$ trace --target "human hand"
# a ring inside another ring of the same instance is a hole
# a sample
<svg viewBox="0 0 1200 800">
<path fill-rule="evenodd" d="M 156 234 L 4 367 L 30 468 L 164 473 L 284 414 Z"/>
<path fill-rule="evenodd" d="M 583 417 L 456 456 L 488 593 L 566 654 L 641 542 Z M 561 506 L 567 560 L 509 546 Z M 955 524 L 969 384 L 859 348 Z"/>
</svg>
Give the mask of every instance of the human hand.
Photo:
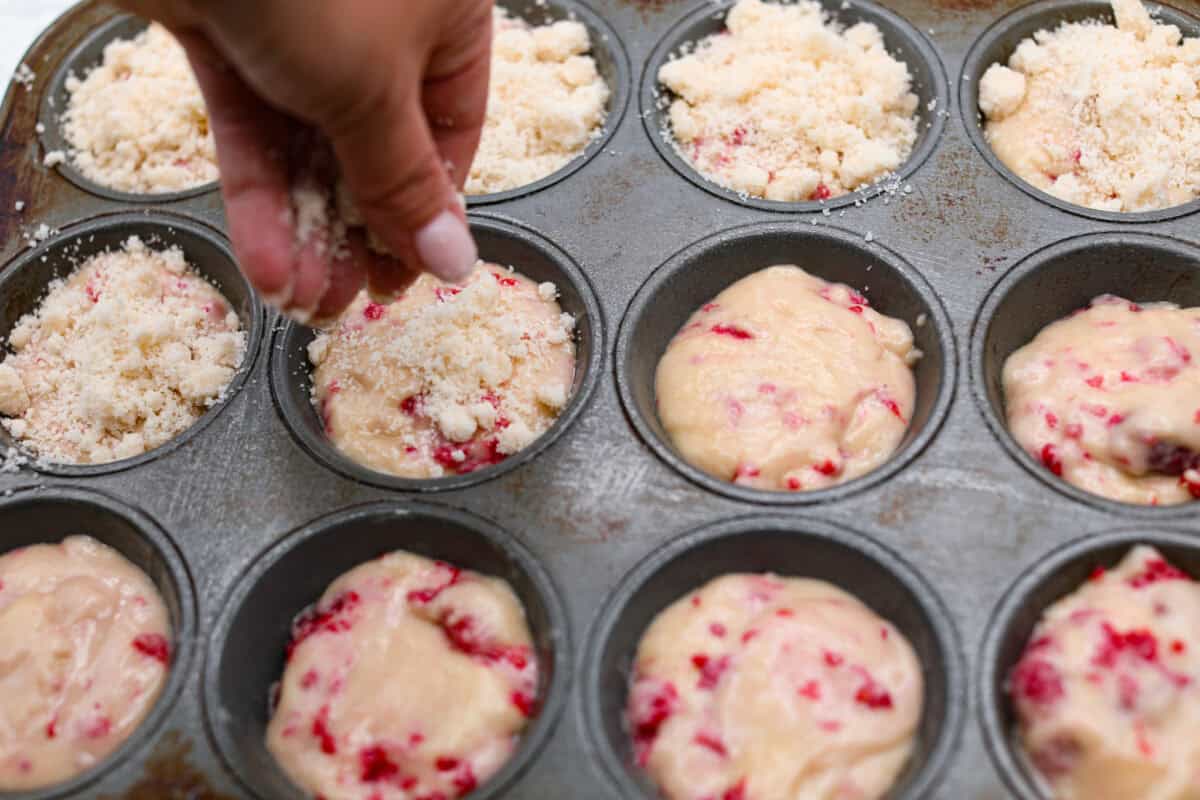
<svg viewBox="0 0 1200 800">
<path fill-rule="evenodd" d="M 423 270 L 450 282 L 467 277 L 478 256 L 458 197 L 477 147 L 486 109 L 492 18 L 492 0 L 256 0 L 119 0 L 123 7 L 166 24 L 186 49 L 205 99 L 216 144 L 230 235 L 244 273 L 267 300 L 298 320 L 328 319 L 340 312 L 366 283 L 375 295 L 397 295 Z M 352 232 L 343 248 L 317 237 L 301 241 L 291 191 L 300 177 L 315 178 L 331 191 L 339 173 L 368 228 L 395 257 L 383 256 L 366 248 L 363 232 Z"/>
</svg>

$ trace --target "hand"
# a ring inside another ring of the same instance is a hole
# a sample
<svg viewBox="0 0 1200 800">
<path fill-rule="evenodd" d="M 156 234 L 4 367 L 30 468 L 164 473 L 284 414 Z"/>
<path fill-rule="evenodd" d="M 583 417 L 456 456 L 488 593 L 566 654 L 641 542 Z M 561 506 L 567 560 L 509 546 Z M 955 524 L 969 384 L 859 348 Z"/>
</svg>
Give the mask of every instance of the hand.
<svg viewBox="0 0 1200 800">
<path fill-rule="evenodd" d="M 374 294 L 397 295 L 423 270 L 451 282 L 467 277 L 478 256 L 458 197 L 478 144 L 486 108 L 492 21 L 492 0 L 119 0 L 123 7 L 166 24 L 185 48 L 205 98 L 216 145 L 231 239 L 245 274 L 266 299 L 297 319 L 331 318 L 343 309 L 366 282 Z M 321 176 L 328 187 L 338 171 L 369 229 L 396 258 L 370 252 L 360 231 L 350 235 L 347 248 L 332 248 L 314 239 L 300 243 L 290 191 L 299 175 L 321 171 L 327 141 L 337 164 Z"/>
</svg>

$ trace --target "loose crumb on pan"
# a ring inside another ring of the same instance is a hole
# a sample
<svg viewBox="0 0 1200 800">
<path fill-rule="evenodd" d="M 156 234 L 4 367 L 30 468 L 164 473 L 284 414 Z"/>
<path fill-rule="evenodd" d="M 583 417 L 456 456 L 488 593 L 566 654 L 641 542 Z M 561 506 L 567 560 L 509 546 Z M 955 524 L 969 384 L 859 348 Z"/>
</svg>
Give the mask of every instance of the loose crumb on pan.
<svg viewBox="0 0 1200 800">
<path fill-rule="evenodd" d="M 556 303 L 557 289 L 552 283 L 537 284 L 517 272 L 481 262 L 462 286 L 445 283 L 423 274 L 397 301 L 385 307 L 361 293 L 334 325 L 311 342 L 308 353 L 313 366 L 313 399 L 332 442 L 349 457 L 371 468 L 404 477 L 427 478 L 468 473 L 499 462 L 531 444 L 551 426 L 569 399 L 575 368 L 574 319 Z"/>
<path fill-rule="evenodd" d="M 495 12 L 491 81 L 486 119 L 478 152 L 470 168 L 465 188 L 467 195 L 494 193 L 516 188 L 544 178 L 578 157 L 602 128 L 610 89 L 598 72 L 595 60 L 589 55 L 592 45 L 587 28 L 577 21 L 565 20 L 534 27 L 499 8 Z"/>
<path fill-rule="evenodd" d="M 916 98 L 907 66 L 886 51 L 880 29 L 867 22 L 844 29 L 831 21 L 819 3 L 808 0 L 786 5 L 752 0 L 739 0 L 726 17 L 727 29 L 698 43 L 695 48 L 664 64 L 657 78 L 674 96 L 669 105 L 669 129 L 663 133 L 676 146 L 681 156 L 709 180 L 745 195 L 780 201 L 826 200 L 876 182 L 898 169 L 909 155 L 917 137 Z"/>
<path fill-rule="evenodd" d="M 137 237 L 130 237 L 120 249 L 92 256 L 65 280 L 55 280 L 37 310 L 21 318 L 7 339 L 11 352 L 0 364 L 0 424 L 44 460 L 65 463 L 93 464 L 136 456 L 162 444 L 182 432 L 219 400 L 243 359 L 247 340 L 238 317 L 218 291 L 189 267 L 180 248 L 154 250 Z"/>
<path fill-rule="evenodd" d="M 69 145 L 69 160 L 83 175 L 103 186 L 133 193 L 160 193 L 180 191 L 218 180 L 215 147 L 204 102 L 182 47 L 162 26 L 153 24 L 132 39 L 118 39 L 105 46 L 102 62 L 82 77 L 71 75 L 64 86 L 71 97 L 61 118 L 62 132 Z"/>
<path fill-rule="evenodd" d="M 33 83 L 36 79 L 36 73 L 26 63 L 22 62 L 18 66 L 14 73 L 13 82 L 24 87 L 27 92 L 31 91 Z"/>
<path fill-rule="evenodd" d="M 1177 26 L 1156 22 L 1138 0 L 1112 0 L 1117 26 L 1094 21 L 1067 23 L 1054 30 L 1041 30 L 1019 44 L 1006 65 L 992 64 L 979 82 L 979 105 L 985 119 L 985 136 L 997 157 L 1027 183 L 1066 202 L 1105 211 L 1144 212 L 1176 206 L 1200 198 L 1200 38 L 1183 38 Z"/>
</svg>

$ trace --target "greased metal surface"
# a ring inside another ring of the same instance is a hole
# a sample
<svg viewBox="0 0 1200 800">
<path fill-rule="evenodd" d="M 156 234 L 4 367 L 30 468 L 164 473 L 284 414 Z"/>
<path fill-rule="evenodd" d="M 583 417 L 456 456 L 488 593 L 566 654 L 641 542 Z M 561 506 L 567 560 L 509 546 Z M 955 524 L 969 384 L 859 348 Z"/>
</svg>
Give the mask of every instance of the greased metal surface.
<svg viewBox="0 0 1200 800">
<path fill-rule="evenodd" d="M 976 43 L 1005 56 L 1016 40 L 1003 19 L 1021 0 L 880 0 L 901 19 L 927 81 L 917 93 L 946 98 L 924 114 L 930 142 L 899 186 L 854 208 L 741 204 L 680 175 L 686 166 L 664 158 L 638 89 L 654 82 L 644 69 L 684 20 L 722 13 L 730 4 L 703 0 L 589 0 L 587 14 L 601 71 L 614 87 L 606 131 L 587 157 L 530 191 L 472 201 L 472 213 L 501 253 L 547 242 L 576 286 L 594 366 L 580 365 L 578 406 L 549 441 L 515 463 L 425 492 L 329 467 L 292 427 L 308 424 L 271 391 L 296 387 L 271 364 L 288 361 L 293 340 L 270 310 L 242 386 L 184 440 L 117 470 L 0 473 L 0 549 L 72 533 L 89 520 L 176 598 L 177 674 L 148 722 L 107 765 L 63 787 L 17 797 L 197 798 L 296 797 L 252 748 L 235 757 L 239 714 L 256 737 L 268 699 L 253 707 L 258 685 L 282 668 L 283 630 L 262 630 L 301 608 L 254 607 L 275 580 L 287 597 L 314 600 L 350 557 L 372 554 L 370 528 L 391 517 L 397 530 L 378 540 L 377 553 L 405 546 L 525 582 L 535 629 L 555 662 L 544 714 L 501 782 L 470 796 L 512 798 L 648 798 L 646 784 L 624 771 L 613 727 L 623 674 L 644 624 L 657 610 L 717 572 L 766 567 L 824 578 L 853 591 L 898 625 L 928 660 L 926 678 L 937 701 L 923 721 L 915 762 L 892 796 L 984 800 L 1037 795 L 1002 742 L 1010 718 L 996 687 L 1043 606 L 1070 588 L 1078 563 L 1056 581 L 1033 569 L 1063 543 L 1106 530 L 1141 531 L 1149 541 L 1200 542 L 1200 507 L 1146 510 L 1082 497 L 1020 455 L 1003 429 L 994 382 L 999 363 L 1035 329 L 1105 289 L 1138 301 L 1200 302 L 1200 264 L 1171 239 L 1199 242 L 1197 204 L 1127 220 L 1060 207 L 1022 189 L 979 152 L 973 85 L 963 81 L 964 64 Z M 882 310 L 917 324 L 936 353 L 917 382 L 923 421 L 893 460 L 856 486 L 788 503 L 708 485 L 681 466 L 662 442 L 637 373 L 666 345 L 665 319 L 685 319 L 697 304 L 686 275 L 691 268 L 706 292 L 783 256 L 823 277 L 847 276 Z M 52 138 L 34 130 L 66 57 L 96 57 L 91 37 L 116 12 L 88 1 L 58 19 L 23 59 L 37 75 L 31 87 L 10 85 L 0 119 L 0 277 L 7 281 L 28 251 L 23 234 L 48 225 L 47 250 L 116 211 L 168 226 L 175 214 L 222 240 L 223 211 L 215 188 L 172 198 L 125 199 L 90 191 L 40 163 Z M 1200 1 L 1174 0 L 1172 16 L 1200 32 Z M 1096 2 L 1043 0 L 1045 24 Z M 864 0 L 826 0 L 836 16 L 878 15 Z M 532 0 L 503 3 L 535 21 L 547 12 Z M 9 320 L 30 297 L 0 297 L 0 319 Z M 982 718 L 1005 773 L 1003 778 L 985 751 Z M 352 538 L 348 550 L 329 537 L 331 525 Z M 1173 254 L 1162 273 L 1145 253 Z M 990 62 L 971 58 L 972 80 Z M 554 15 L 577 4 L 548 0 Z M 251 683 L 232 679 L 243 663 Z M 238 294 L 247 316 L 258 308 Z M 323 571 L 303 567 L 314 556 Z"/>
</svg>

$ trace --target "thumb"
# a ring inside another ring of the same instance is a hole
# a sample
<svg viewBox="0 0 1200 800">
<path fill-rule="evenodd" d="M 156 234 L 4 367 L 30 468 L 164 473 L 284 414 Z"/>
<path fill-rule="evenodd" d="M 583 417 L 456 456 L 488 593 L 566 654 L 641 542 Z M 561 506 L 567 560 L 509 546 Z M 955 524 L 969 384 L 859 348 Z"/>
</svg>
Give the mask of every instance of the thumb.
<svg viewBox="0 0 1200 800">
<path fill-rule="evenodd" d="M 462 281 L 473 271 L 478 255 L 458 195 L 440 155 L 419 98 L 413 97 L 400 100 L 384 100 L 373 113 L 362 114 L 357 121 L 327 129 L 348 187 L 369 230 L 410 267 L 418 267 L 448 282 Z"/>
</svg>

